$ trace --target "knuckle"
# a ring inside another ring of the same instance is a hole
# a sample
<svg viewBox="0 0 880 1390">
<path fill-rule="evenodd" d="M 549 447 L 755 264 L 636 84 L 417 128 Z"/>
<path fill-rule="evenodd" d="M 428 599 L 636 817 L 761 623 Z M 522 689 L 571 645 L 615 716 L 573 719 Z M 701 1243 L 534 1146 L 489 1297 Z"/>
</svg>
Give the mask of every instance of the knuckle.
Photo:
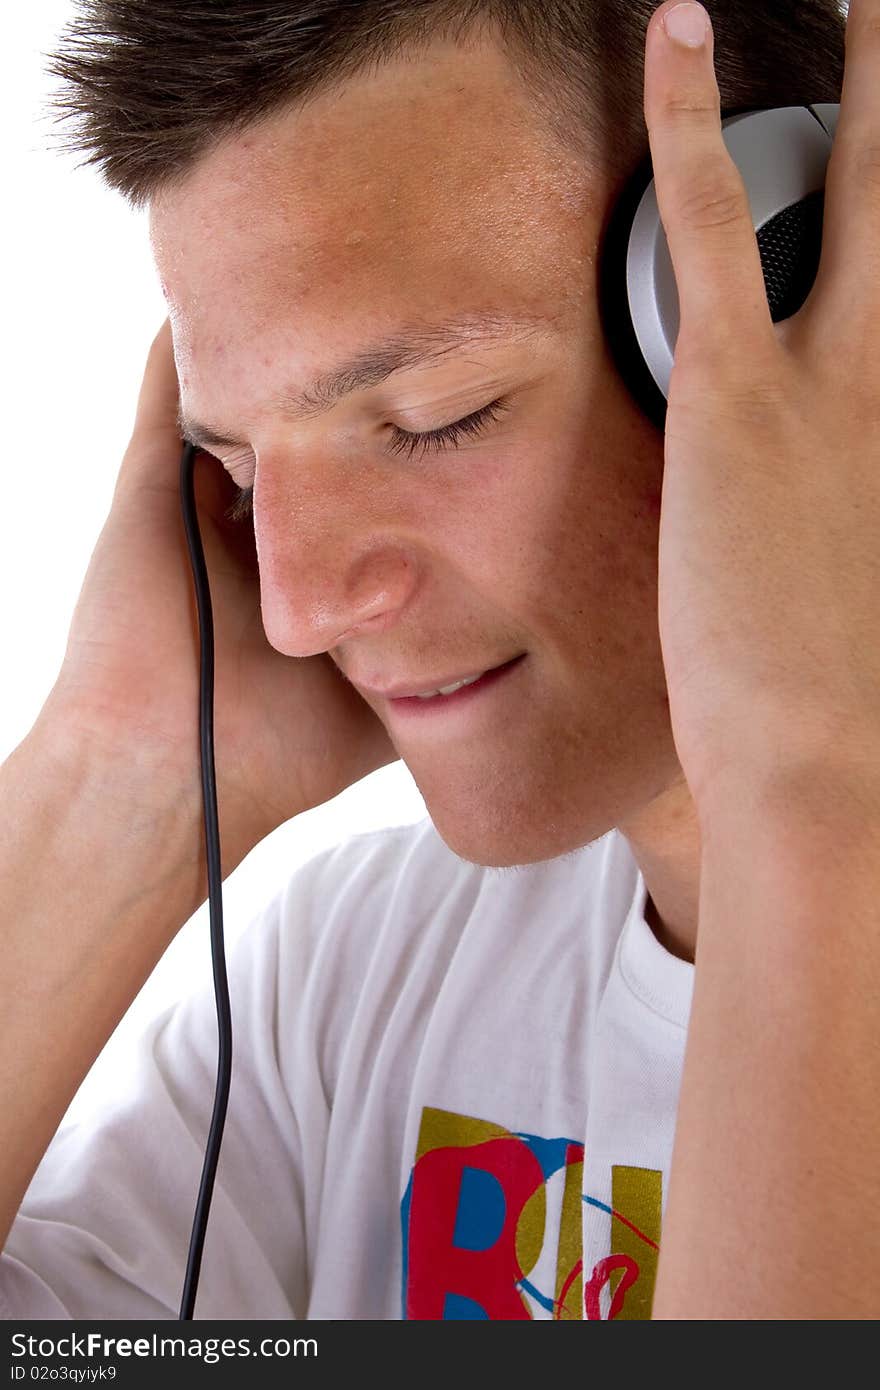
<svg viewBox="0 0 880 1390">
<path fill-rule="evenodd" d="M 860 187 L 865 184 L 880 188 L 880 145 L 873 130 L 862 125 L 861 128 L 847 127 L 835 138 L 832 161 L 845 166 L 847 178 L 856 180 Z"/>
<path fill-rule="evenodd" d="M 684 192 L 679 203 L 681 220 L 687 225 L 699 231 L 728 227 L 740 221 L 748 212 L 745 197 L 742 190 L 725 183 L 715 182 L 709 184 L 703 183 Z"/>
<path fill-rule="evenodd" d="M 880 15 L 875 8 L 868 8 L 867 11 L 859 10 L 849 18 L 845 34 L 845 42 L 851 44 L 855 42 L 870 42 L 880 43 Z"/>
<path fill-rule="evenodd" d="M 684 123 L 692 122 L 695 117 L 704 123 L 704 118 L 710 114 L 718 114 L 720 98 L 709 92 L 703 87 L 678 89 L 666 98 L 663 109 L 667 118 Z"/>
<path fill-rule="evenodd" d="M 698 409 L 703 410 L 707 401 L 711 402 L 713 412 L 719 420 L 738 422 L 740 426 L 757 426 L 770 427 L 772 422 L 784 416 L 793 387 L 775 351 L 775 339 L 772 346 L 763 344 L 760 340 L 750 339 L 746 352 L 737 350 L 726 335 L 719 335 L 711 325 L 692 330 L 686 342 L 676 349 L 674 376 L 677 368 L 693 390 Z"/>
<path fill-rule="evenodd" d="M 867 142 L 859 147 L 855 155 L 855 170 L 860 187 L 870 189 L 875 193 L 880 193 L 880 144 Z"/>
</svg>

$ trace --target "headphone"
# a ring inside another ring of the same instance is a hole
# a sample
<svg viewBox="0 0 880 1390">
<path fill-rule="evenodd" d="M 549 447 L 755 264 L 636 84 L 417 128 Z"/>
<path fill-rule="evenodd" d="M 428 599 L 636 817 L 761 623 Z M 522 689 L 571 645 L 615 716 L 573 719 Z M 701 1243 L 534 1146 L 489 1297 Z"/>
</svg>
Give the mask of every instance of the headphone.
<svg viewBox="0 0 880 1390">
<path fill-rule="evenodd" d="M 839 103 L 769 109 L 729 108 L 722 112 L 722 132 L 727 149 L 737 166 L 748 194 L 773 323 L 788 319 L 801 308 L 815 282 L 820 257 L 824 214 L 825 179 L 840 108 Z M 661 432 L 665 426 L 668 392 L 680 322 L 678 296 L 672 261 L 660 216 L 649 153 L 626 184 L 609 219 L 600 256 L 599 305 L 604 331 L 615 363 L 637 404 Z"/>
<path fill-rule="evenodd" d="M 839 103 L 769 109 L 733 108 L 722 112 L 722 134 L 747 189 L 773 323 L 790 318 L 804 303 L 815 281 L 821 252 L 826 172 L 840 109 Z M 665 427 L 668 392 L 680 322 L 676 280 L 655 192 L 652 161 L 649 153 L 623 188 L 607 224 L 600 259 L 599 308 L 613 360 L 637 404 L 661 432 Z M 199 736 L 209 895 L 210 930 L 219 1037 L 218 1071 L 214 1105 L 190 1243 L 179 1320 L 192 1320 L 206 1228 L 229 1092 L 232 1050 L 231 1020 L 223 943 L 222 890 L 213 743 L 213 625 L 209 586 L 196 513 L 193 476 L 196 447 L 186 442 L 181 458 L 180 483 L 183 518 L 196 593 L 200 643 Z"/>
</svg>

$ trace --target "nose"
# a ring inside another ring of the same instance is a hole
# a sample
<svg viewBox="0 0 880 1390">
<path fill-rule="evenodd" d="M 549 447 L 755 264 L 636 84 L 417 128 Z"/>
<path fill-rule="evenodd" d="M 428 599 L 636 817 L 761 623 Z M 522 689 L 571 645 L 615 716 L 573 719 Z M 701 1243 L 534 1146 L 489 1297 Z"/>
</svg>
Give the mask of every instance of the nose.
<svg viewBox="0 0 880 1390">
<path fill-rule="evenodd" d="M 365 633 L 378 634 L 393 624 L 410 601 L 419 578 L 412 541 L 402 535 L 388 487 L 371 489 L 364 483 L 325 474 L 322 485 L 297 470 L 295 479 L 259 471 L 253 498 L 254 524 L 260 575 L 263 626 L 271 646 L 285 655 L 304 657 L 330 650 L 344 639 Z"/>
</svg>

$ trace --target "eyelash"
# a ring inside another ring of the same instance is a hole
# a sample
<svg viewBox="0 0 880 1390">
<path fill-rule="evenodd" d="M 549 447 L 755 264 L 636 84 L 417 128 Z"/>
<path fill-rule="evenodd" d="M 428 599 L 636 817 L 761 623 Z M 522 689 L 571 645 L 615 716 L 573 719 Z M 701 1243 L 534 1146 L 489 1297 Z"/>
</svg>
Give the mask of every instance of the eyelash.
<svg viewBox="0 0 880 1390">
<path fill-rule="evenodd" d="M 462 437 L 477 437 L 509 407 L 507 401 L 502 397 L 466 417 L 435 430 L 417 433 L 405 431 L 393 425 L 391 440 L 387 450 L 394 454 L 406 454 L 411 458 L 419 448 L 423 459 L 428 453 L 442 452 L 457 447 Z M 253 485 L 246 488 L 240 488 L 237 497 L 227 512 L 228 519 L 241 522 L 252 514 Z"/>
</svg>

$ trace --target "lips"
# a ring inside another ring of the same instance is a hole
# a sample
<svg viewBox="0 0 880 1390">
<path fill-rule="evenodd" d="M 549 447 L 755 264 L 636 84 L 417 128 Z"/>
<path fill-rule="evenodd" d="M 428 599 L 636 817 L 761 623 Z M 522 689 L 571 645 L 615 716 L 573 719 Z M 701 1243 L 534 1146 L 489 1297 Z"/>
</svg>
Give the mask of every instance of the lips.
<svg viewBox="0 0 880 1390">
<path fill-rule="evenodd" d="M 486 674 L 485 670 L 474 675 L 418 693 L 415 698 L 433 698 L 438 695 L 449 696 L 465 685 L 474 684 Z"/>
<path fill-rule="evenodd" d="M 426 679 L 418 684 L 402 684 L 398 686 L 383 687 L 375 687 L 356 681 L 351 682 L 363 692 L 393 700 L 417 697 L 423 695 L 435 695 L 441 688 L 456 685 L 463 680 L 472 680 L 477 676 L 482 678 L 494 671 L 503 669 L 521 657 L 523 653 L 502 663 L 486 668 L 478 668 L 456 674 L 452 674 L 433 680 Z"/>
<path fill-rule="evenodd" d="M 393 697 L 389 698 L 389 704 L 397 712 L 411 714 L 427 714 L 437 711 L 456 709 L 480 699 L 482 694 L 501 681 L 524 660 L 526 654 L 522 653 L 499 666 L 489 669 L 482 674 L 479 679 L 463 686 L 448 695 L 437 694 L 425 697 L 417 695 Z"/>
</svg>

